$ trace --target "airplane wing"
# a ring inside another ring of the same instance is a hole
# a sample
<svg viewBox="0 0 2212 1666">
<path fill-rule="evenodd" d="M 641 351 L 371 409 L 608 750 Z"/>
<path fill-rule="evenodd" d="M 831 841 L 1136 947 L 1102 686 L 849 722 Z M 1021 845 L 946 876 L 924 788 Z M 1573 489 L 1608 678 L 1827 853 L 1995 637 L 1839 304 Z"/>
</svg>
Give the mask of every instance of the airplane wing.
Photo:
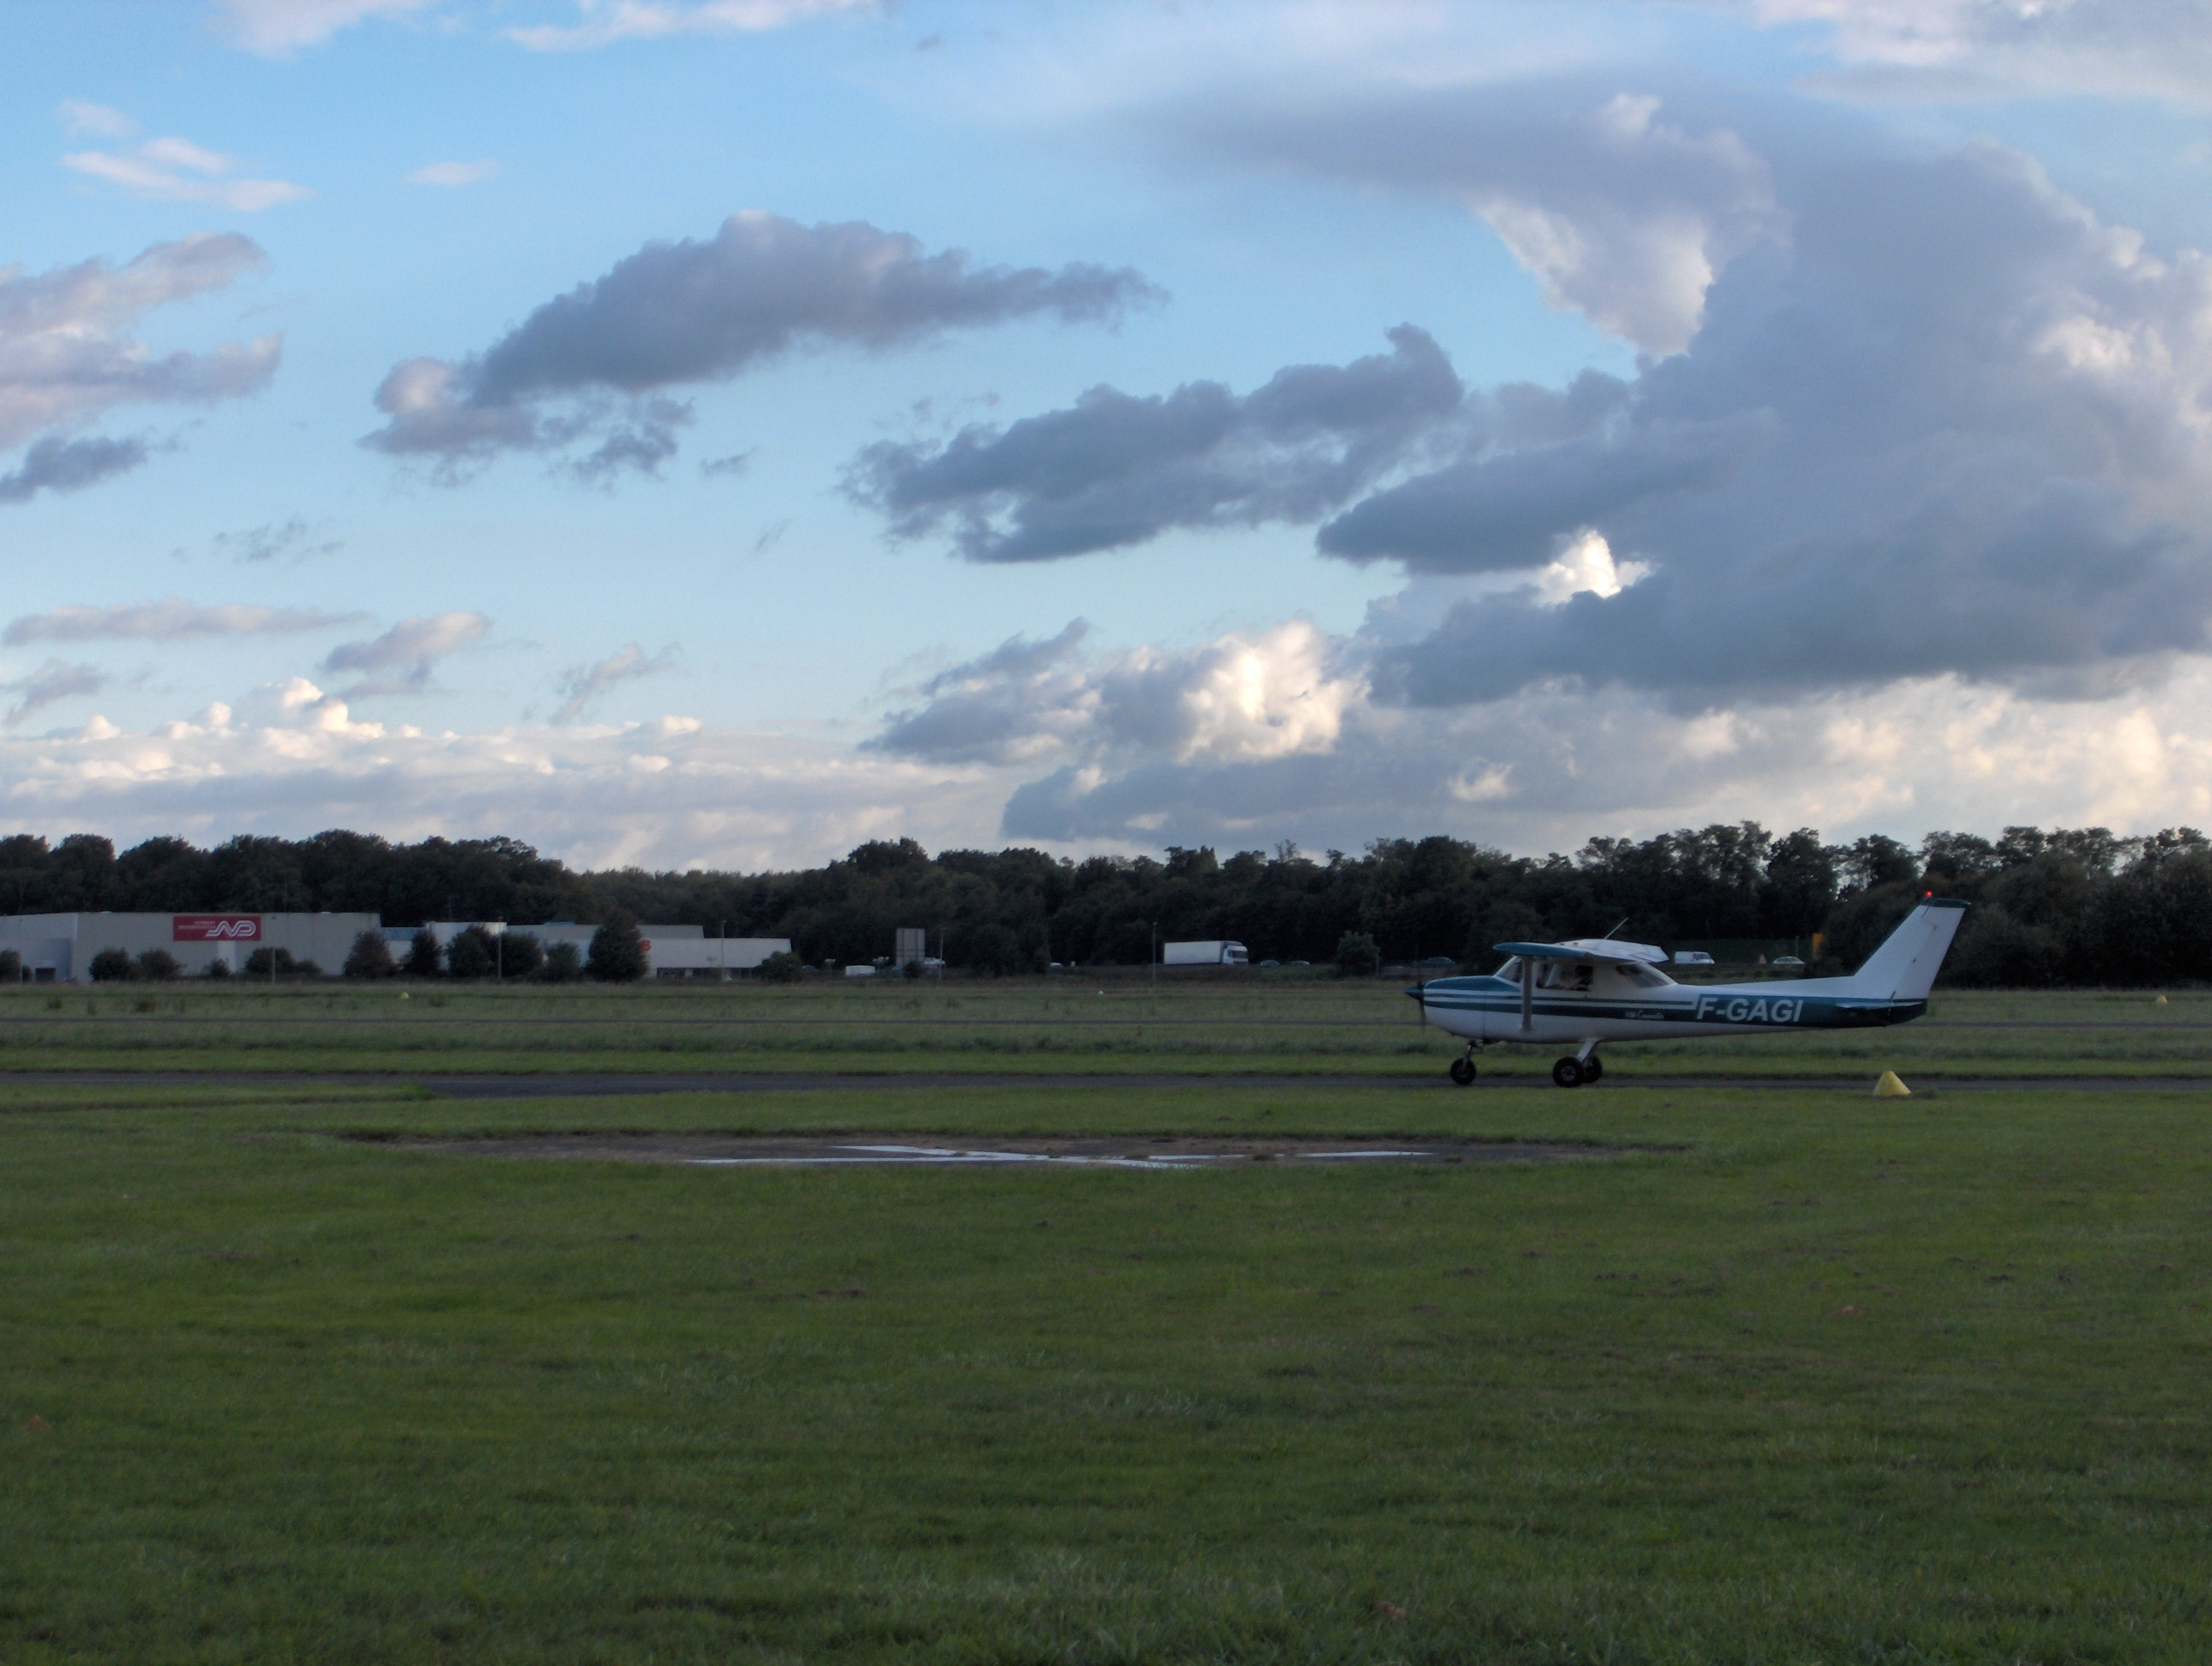
<svg viewBox="0 0 2212 1666">
<path fill-rule="evenodd" d="M 1607 961 L 1655 964 L 1666 961 L 1666 952 L 1656 946 L 1608 939 L 1573 939 L 1554 944 L 1507 942 L 1492 945 L 1498 952 L 1535 959 L 1556 959 L 1571 961 Z"/>
</svg>

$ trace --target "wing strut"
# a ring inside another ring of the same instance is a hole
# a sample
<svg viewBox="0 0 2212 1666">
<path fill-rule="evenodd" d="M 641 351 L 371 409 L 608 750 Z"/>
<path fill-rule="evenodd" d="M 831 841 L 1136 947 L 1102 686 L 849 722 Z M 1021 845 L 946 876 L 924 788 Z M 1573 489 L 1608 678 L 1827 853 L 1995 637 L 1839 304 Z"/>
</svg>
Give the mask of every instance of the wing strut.
<svg viewBox="0 0 2212 1666">
<path fill-rule="evenodd" d="M 1533 986 L 1535 962 L 1524 956 L 1522 960 L 1522 994 L 1521 1030 L 1525 1034 L 1533 1033 Z"/>
</svg>

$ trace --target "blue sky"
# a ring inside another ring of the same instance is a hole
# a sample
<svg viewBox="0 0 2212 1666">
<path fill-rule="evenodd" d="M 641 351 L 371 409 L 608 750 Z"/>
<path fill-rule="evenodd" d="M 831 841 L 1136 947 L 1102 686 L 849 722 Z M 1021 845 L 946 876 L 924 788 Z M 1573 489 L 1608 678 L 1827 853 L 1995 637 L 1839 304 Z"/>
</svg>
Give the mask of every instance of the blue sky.
<svg viewBox="0 0 2212 1666">
<path fill-rule="evenodd" d="M 19 8 L 0 82 L 10 204 L 0 274 L 0 536 L 15 579 L 1 655 L 0 816 L 13 831 L 510 833 L 578 861 L 757 866 L 819 860 L 871 836 L 1069 850 L 1334 843 L 1441 830 L 1527 850 L 1721 818 L 1851 831 L 2100 820 L 2132 830 L 2212 817 L 2205 702 L 2208 287 L 2212 15 L 2200 4 L 1868 3 L 843 5 L 784 0 L 220 0 L 194 4 Z"/>
</svg>

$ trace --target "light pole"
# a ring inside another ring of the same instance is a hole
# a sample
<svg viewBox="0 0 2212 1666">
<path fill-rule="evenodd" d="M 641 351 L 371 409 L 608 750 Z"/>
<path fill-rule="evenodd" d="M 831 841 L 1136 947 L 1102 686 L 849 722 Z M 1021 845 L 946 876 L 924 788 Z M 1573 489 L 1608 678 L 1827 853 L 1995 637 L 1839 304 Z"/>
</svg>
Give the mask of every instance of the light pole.
<svg viewBox="0 0 2212 1666">
<path fill-rule="evenodd" d="M 1158 940 L 1158 923 L 1156 920 L 1152 924 L 1152 945 L 1151 956 L 1152 984 L 1157 989 L 1159 958 Z"/>
</svg>

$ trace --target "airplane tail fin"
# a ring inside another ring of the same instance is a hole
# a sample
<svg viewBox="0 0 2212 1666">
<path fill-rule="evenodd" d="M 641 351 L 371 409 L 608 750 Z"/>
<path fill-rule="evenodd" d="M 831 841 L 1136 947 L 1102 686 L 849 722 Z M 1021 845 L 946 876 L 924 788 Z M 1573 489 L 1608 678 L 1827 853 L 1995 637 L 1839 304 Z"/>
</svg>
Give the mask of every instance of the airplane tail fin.
<svg viewBox="0 0 2212 1666">
<path fill-rule="evenodd" d="M 1966 903 L 1961 901 L 1929 897 L 1912 910 L 1848 981 L 1853 994 L 1884 1000 L 1925 1000 L 1959 927 Z"/>
</svg>

